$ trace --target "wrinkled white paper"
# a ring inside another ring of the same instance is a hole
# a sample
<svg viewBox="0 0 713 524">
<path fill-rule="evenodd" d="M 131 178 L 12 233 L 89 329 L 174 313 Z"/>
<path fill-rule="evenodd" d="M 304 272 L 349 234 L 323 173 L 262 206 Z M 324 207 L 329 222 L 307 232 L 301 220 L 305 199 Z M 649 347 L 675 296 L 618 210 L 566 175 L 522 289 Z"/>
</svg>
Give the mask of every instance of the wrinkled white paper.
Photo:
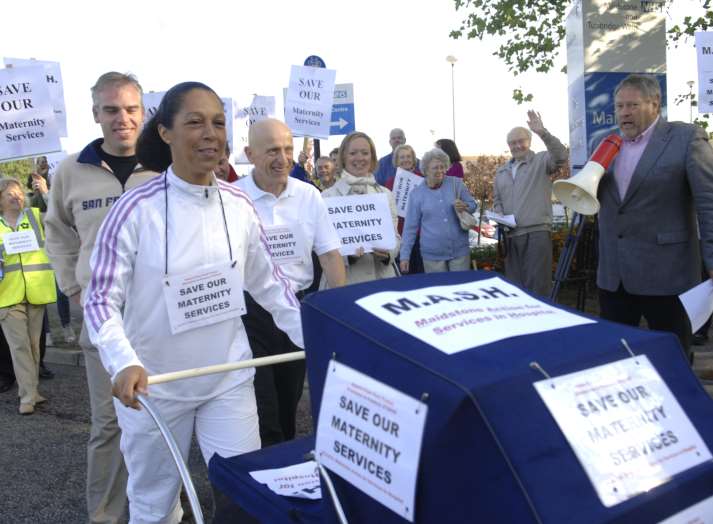
<svg viewBox="0 0 713 524">
<path fill-rule="evenodd" d="M 275 493 L 282 496 L 290 496 L 314 500 L 321 499 L 321 494 L 320 479 L 317 464 L 313 461 L 310 461 L 281 468 L 254 471 L 250 472 L 251 477 L 259 483 L 266 484 L 269 489 Z"/>
</svg>

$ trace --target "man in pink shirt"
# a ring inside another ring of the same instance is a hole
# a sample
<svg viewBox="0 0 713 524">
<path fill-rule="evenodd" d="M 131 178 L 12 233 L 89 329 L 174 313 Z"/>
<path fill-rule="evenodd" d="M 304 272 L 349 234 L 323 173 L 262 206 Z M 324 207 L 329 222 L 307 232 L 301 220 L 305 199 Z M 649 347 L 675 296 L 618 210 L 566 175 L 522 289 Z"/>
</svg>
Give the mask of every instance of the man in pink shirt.
<svg viewBox="0 0 713 524">
<path fill-rule="evenodd" d="M 599 262 L 597 278 L 602 318 L 638 327 L 642 315 L 650 328 L 675 333 L 684 349 L 688 355 L 691 334 L 689 322 L 677 296 L 700 282 L 700 253 L 707 268 L 713 268 L 713 150 L 703 129 L 695 125 L 667 121 L 660 116 L 661 92 L 656 78 L 648 75 L 629 75 L 615 89 L 615 112 L 620 131 L 624 139 L 621 150 L 612 169 L 603 177 L 597 192 L 601 207 L 599 214 Z M 700 226 L 700 243 L 697 236 L 696 218 Z"/>
</svg>

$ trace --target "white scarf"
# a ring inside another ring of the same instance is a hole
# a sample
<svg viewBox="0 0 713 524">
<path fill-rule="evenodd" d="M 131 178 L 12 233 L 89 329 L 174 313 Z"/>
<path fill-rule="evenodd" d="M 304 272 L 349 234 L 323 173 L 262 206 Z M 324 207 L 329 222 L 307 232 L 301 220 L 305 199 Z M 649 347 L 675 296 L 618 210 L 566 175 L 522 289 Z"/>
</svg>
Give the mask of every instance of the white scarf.
<svg viewBox="0 0 713 524">
<path fill-rule="evenodd" d="M 351 174 L 347 171 L 343 170 L 340 180 L 347 184 L 350 187 L 349 194 L 354 194 L 358 195 L 362 194 L 366 194 L 370 192 L 381 192 L 380 186 L 376 181 L 372 173 L 367 176 L 362 176 L 358 177 Z M 369 190 L 370 185 L 374 190 Z"/>
</svg>

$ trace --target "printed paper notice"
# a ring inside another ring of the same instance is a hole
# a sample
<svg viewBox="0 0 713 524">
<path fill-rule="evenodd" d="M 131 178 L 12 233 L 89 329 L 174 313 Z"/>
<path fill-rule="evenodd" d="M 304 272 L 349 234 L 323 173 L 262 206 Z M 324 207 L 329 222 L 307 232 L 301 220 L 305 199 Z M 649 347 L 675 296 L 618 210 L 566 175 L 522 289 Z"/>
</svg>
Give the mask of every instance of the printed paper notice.
<svg viewBox="0 0 713 524">
<path fill-rule="evenodd" d="M 365 252 L 371 252 L 375 249 L 391 250 L 396 246 L 395 228 L 387 196 L 385 193 L 347 196 L 326 198 L 324 201 L 327 207 L 329 216 L 341 240 L 340 253 L 344 256 L 355 254 L 359 247 L 363 247 Z"/>
<path fill-rule="evenodd" d="M 508 215 L 504 215 L 497 213 L 493 211 L 486 210 L 485 212 L 486 218 L 494 221 L 499 224 L 512 228 L 516 228 L 516 223 L 514 215 L 510 214 Z"/>
<path fill-rule="evenodd" d="M 306 247 L 298 228 L 294 228 L 289 225 L 272 225 L 268 226 L 264 226 L 265 233 L 270 251 L 273 261 L 276 265 L 297 264 L 305 262 Z"/>
<path fill-rule="evenodd" d="M 446 353 L 451 354 L 514 336 L 525 335 L 593 323 L 591 319 L 570 313 L 534 298 L 498 277 L 448 286 L 437 286 L 401 292 L 387 291 L 367 296 L 357 300 L 357 304 L 382 320 Z"/>
<path fill-rule="evenodd" d="M 675 514 L 659 523 L 660 524 L 713 524 L 713 496 L 707 498 L 680 512 Z"/>
<path fill-rule="evenodd" d="M 32 230 L 25 230 L 27 231 L 22 231 L 7 233 L 3 236 L 4 251 L 9 255 L 17 254 L 35 251 L 39 249 L 37 238 Z"/>
<path fill-rule="evenodd" d="M 569 443 L 593 485 L 602 503 L 607 507 L 616 505 L 666 482 L 675 475 L 712 459 L 709 450 L 673 395 L 646 356 L 642 355 L 609 364 L 535 383 L 535 387 Z"/>
<path fill-rule="evenodd" d="M 248 101 L 238 102 L 234 99 L 234 116 L 235 120 L 234 133 L 234 162 L 237 164 L 251 164 L 244 151 L 244 147 L 248 145 L 248 133 L 251 125 L 258 121 L 269 118 L 274 117 L 275 113 L 275 96 L 261 96 L 256 94 L 252 96 L 251 103 L 245 103 Z"/>
<path fill-rule="evenodd" d="M 295 136 L 307 136 L 315 138 L 328 139 L 330 134 L 331 115 L 336 73 L 334 70 L 305 66 L 292 66 L 289 86 L 285 98 L 285 122 Z"/>
<path fill-rule="evenodd" d="M 42 61 L 31 59 L 5 58 L 4 60 L 6 67 L 35 67 L 40 66 L 44 68 L 46 81 L 51 102 L 53 107 L 57 129 L 59 136 L 68 137 L 66 118 L 66 113 L 60 64 L 52 61 Z"/>
<path fill-rule="evenodd" d="M 415 492 L 423 433 L 427 412 L 427 405 L 350 367 L 334 362 L 330 362 L 324 387 L 316 436 L 316 454 L 321 465 L 333 471 L 354 486 L 407 520 L 414 522 Z"/>
<path fill-rule="evenodd" d="M 397 214 L 400 217 L 405 217 L 406 215 L 409 195 L 414 188 L 423 183 L 424 178 L 401 168 L 397 168 L 393 186 L 393 193 L 396 204 Z"/>
<path fill-rule="evenodd" d="M 40 155 L 61 150 L 59 135 L 48 87 L 44 66 L 16 67 L 0 70 L 0 129 L 2 133 L 0 140 L 0 161 L 18 158 Z"/>
<path fill-rule="evenodd" d="M 289 496 L 314 500 L 321 499 L 321 490 L 319 473 L 317 465 L 314 461 L 306 462 L 282 468 L 254 471 L 250 472 L 251 477 L 258 482 L 267 485 L 268 488 L 275 493 L 282 496 Z"/>
<path fill-rule="evenodd" d="M 693 332 L 698 331 L 701 327 L 713 313 L 713 281 L 707 278 L 705 281 L 691 289 L 678 296 L 689 318 Z"/>
</svg>

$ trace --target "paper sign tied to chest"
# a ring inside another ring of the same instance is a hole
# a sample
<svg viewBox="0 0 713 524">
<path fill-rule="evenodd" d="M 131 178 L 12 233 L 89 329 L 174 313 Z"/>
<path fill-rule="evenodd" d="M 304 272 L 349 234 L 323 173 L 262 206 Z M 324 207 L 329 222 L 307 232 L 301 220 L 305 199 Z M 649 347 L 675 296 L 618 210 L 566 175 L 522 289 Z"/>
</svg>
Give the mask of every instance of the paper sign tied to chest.
<svg viewBox="0 0 713 524">
<path fill-rule="evenodd" d="M 675 475 L 711 459 L 709 450 L 673 395 L 647 357 L 642 355 L 532 384 L 542 398 L 586 472 L 604 506 L 611 507 L 668 481 Z"/>
<path fill-rule="evenodd" d="M 272 225 L 264 227 L 273 262 L 277 265 L 305 263 L 305 243 L 299 229 L 288 225 Z"/>
<path fill-rule="evenodd" d="M 384 192 L 374 194 L 356 195 L 326 198 L 325 201 L 330 219 L 340 238 L 341 242 L 340 252 L 343 256 L 354 255 L 361 246 L 367 254 L 375 249 L 390 250 L 396 246 L 396 238 L 388 198 Z"/>
<path fill-rule="evenodd" d="M 25 231 L 21 231 L 9 233 L 6 233 L 3 237 L 4 252 L 9 255 L 35 251 L 39 249 L 37 238 L 33 230 L 27 230 Z"/>
<path fill-rule="evenodd" d="M 415 491 L 424 428 L 427 412 L 427 405 L 350 367 L 330 361 L 323 393 L 316 436 L 316 454 L 321 464 L 336 473 L 354 486 L 407 520 L 414 522 Z"/>
<path fill-rule="evenodd" d="M 172 334 L 175 334 L 239 317 L 246 312 L 241 273 L 232 261 L 204 266 L 192 271 L 164 278 L 163 292 Z"/>
</svg>

